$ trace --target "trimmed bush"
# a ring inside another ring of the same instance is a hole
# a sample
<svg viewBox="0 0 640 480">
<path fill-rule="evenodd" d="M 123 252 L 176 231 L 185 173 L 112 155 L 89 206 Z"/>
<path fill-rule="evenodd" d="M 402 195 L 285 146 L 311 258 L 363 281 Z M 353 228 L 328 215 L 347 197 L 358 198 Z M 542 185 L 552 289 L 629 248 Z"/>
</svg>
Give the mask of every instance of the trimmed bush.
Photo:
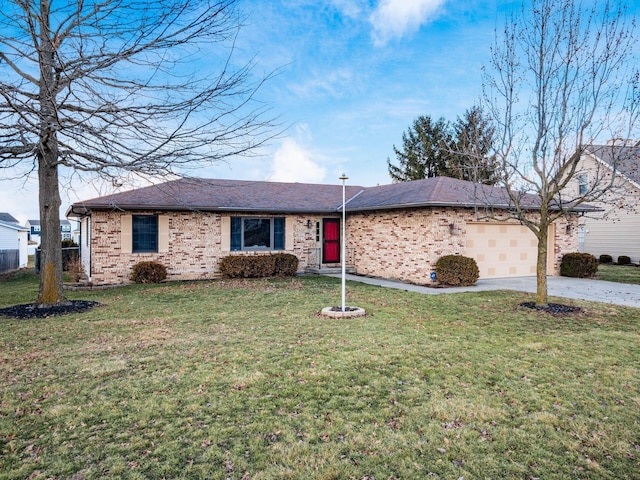
<svg viewBox="0 0 640 480">
<path fill-rule="evenodd" d="M 295 276 L 298 268 L 299 260 L 295 255 L 291 254 L 282 253 L 274 254 L 275 258 L 275 268 L 274 275 L 277 276 L 286 277 Z"/>
<path fill-rule="evenodd" d="M 599 263 L 605 264 L 612 263 L 613 261 L 613 259 L 611 255 L 603 254 L 599 256 Z"/>
<path fill-rule="evenodd" d="M 78 247 L 78 244 L 75 243 L 73 239 L 63 239 L 61 243 L 62 248 L 69 248 Z"/>
<path fill-rule="evenodd" d="M 295 255 L 283 253 L 251 256 L 233 255 L 223 257 L 220 262 L 220 271 L 223 276 L 227 278 L 260 278 L 276 276 L 295 276 L 298 265 L 298 259 Z"/>
<path fill-rule="evenodd" d="M 155 261 L 142 261 L 133 266 L 130 278 L 133 282 L 141 284 L 152 283 L 159 283 L 165 280 L 167 276 L 167 268 L 162 264 Z"/>
<path fill-rule="evenodd" d="M 437 280 L 442 284 L 454 286 L 469 286 L 475 284 L 479 277 L 479 270 L 476 262 L 473 258 L 457 255 L 446 255 L 437 260 L 435 267 L 436 275 Z"/>
<path fill-rule="evenodd" d="M 579 278 L 587 278 L 592 277 L 596 274 L 598 267 L 598 263 L 596 259 L 593 255 L 586 253 L 579 253 L 568 253 L 563 256 L 560 267 L 560 275 L 565 276 Z"/>
<path fill-rule="evenodd" d="M 618 265 L 629 265 L 631 262 L 631 260 L 629 256 L 624 256 L 619 256 L 618 257 L 617 261 Z"/>
</svg>

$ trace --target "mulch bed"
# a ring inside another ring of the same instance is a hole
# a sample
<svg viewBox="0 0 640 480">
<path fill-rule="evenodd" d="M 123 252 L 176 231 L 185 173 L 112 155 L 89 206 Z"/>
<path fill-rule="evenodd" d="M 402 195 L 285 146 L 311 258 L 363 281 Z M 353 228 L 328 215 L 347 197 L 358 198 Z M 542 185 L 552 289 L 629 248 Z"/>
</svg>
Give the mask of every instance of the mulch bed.
<svg viewBox="0 0 640 480">
<path fill-rule="evenodd" d="M 27 304 L 17 305 L 0 309 L 0 316 L 4 316 L 22 319 L 45 318 L 53 316 L 63 315 L 73 313 L 81 313 L 101 304 L 99 302 L 79 300 L 73 300 L 60 304 L 49 306 L 39 306 L 36 304 Z"/>
<path fill-rule="evenodd" d="M 519 304 L 519 306 L 560 316 L 564 315 L 568 315 L 580 313 L 583 311 L 581 307 L 572 306 L 561 304 L 553 303 L 549 303 L 545 305 L 538 305 L 534 302 L 524 302 Z"/>
</svg>

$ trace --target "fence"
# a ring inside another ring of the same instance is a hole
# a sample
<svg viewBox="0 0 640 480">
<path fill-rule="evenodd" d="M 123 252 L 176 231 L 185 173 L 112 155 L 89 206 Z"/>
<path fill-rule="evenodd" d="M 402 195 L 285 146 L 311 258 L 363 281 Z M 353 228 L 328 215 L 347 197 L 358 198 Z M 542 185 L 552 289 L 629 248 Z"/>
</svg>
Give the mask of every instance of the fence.
<svg viewBox="0 0 640 480">
<path fill-rule="evenodd" d="M 0 273 L 12 270 L 19 269 L 19 249 L 14 250 L 0 250 Z"/>
<path fill-rule="evenodd" d="M 74 259 L 79 258 L 79 247 L 63 247 L 62 250 L 62 256 L 63 270 L 67 271 L 68 264 Z M 39 274 L 40 268 L 40 249 L 36 249 L 35 256 L 35 272 Z"/>
</svg>

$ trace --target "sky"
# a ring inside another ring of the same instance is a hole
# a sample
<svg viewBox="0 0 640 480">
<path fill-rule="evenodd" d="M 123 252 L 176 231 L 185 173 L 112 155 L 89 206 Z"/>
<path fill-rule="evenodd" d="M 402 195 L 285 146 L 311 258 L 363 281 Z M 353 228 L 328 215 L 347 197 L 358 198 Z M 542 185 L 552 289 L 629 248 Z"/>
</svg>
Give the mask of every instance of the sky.
<svg viewBox="0 0 640 480">
<path fill-rule="evenodd" d="M 257 98 L 271 108 L 270 112 L 285 130 L 252 158 L 235 158 L 199 172 L 203 177 L 235 179 L 338 184 L 342 172 L 348 176 L 347 184 L 366 186 L 390 183 L 386 159 L 395 160 L 393 146 L 402 146 L 402 135 L 419 115 L 454 121 L 477 102 L 482 94 L 482 67 L 488 64 L 496 29 L 503 27 L 506 14 L 520 2 L 490 0 L 238 0 L 238 6 L 245 19 L 236 44 L 236 59 L 241 62 L 252 58 L 255 62 L 254 75 L 259 76 L 278 71 L 259 91 Z M 38 218 L 37 179 L 14 181 L 0 178 L 0 211 L 8 212 L 21 221 Z M 126 178 L 119 187 L 73 179 L 61 187 L 62 200 L 61 219 L 70 203 L 133 187 Z"/>
</svg>

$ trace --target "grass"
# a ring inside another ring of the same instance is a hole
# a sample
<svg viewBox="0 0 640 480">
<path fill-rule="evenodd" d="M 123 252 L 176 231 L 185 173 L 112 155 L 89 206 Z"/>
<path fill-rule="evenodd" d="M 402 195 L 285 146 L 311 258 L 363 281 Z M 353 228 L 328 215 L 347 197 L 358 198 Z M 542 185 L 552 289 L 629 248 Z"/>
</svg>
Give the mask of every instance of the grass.
<svg viewBox="0 0 640 480">
<path fill-rule="evenodd" d="M 633 265 L 599 264 L 596 279 L 616 282 L 621 283 L 636 284 L 640 285 L 640 267 Z"/>
<path fill-rule="evenodd" d="M 579 316 L 553 317 L 516 306 L 532 297 L 514 292 L 485 292 L 429 296 L 348 282 L 347 303 L 364 307 L 370 315 L 352 320 L 320 318 L 316 312 L 340 299 L 340 282 L 331 278 L 307 277 L 294 279 L 207 282 L 123 287 L 105 291 L 69 293 L 69 297 L 100 301 L 105 305 L 84 314 L 38 320 L 0 319 L 0 478 L 65 478 L 350 479 L 499 478 L 503 479 L 558 478 L 607 479 L 638 478 L 640 459 L 640 309 L 575 301 L 586 310 Z M 35 276 L 21 275 L 1 283 L 0 307 L 32 301 L 37 291 Z"/>
</svg>

